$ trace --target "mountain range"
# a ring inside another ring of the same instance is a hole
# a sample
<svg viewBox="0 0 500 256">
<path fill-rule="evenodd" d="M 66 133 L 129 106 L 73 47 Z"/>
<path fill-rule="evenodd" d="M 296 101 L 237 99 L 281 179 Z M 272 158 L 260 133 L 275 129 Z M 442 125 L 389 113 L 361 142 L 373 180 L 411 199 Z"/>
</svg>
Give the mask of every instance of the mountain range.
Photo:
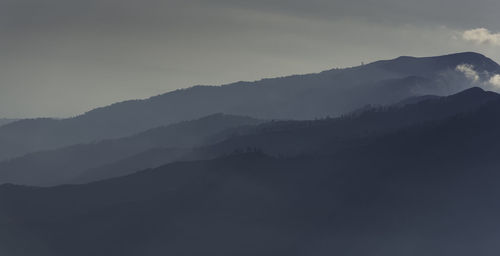
<svg viewBox="0 0 500 256">
<path fill-rule="evenodd" d="M 391 60 L 380 61 L 352 68 L 330 70 L 315 74 L 300 75 L 262 80 L 254 82 L 241 82 L 220 86 L 198 86 L 178 90 L 143 100 L 126 101 L 95 109 L 76 117 L 64 119 L 32 119 L 22 120 L 0 127 L 0 159 L 6 159 L 37 151 L 72 145 L 128 136 L 156 127 L 199 118 L 216 113 L 250 116 L 261 119 L 311 119 L 329 116 L 337 116 L 357 109 L 367 104 L 380 105 L 391 104 L 413 96 L 428 95 L 446 95 L 458 92 L 471 86 L 464 75 L 457 70 L 458 65 L 466 65 L 474 68 L 480 79 L 485 80 L 489 74 L 500 74 L 500 66 L 489 58 L 477 53 L 467 52 L 442 56 L 418 58 L 412 57 L 401 57 Z"/>
<path fill-rule="evenodd" d="M 253 118 L 219 114 L 215 114 L 203 118 L 155 128 L 131 136 L 118 139 L 109 139 L 94 143 L 74 145 L 57 149 L 31 153 L 24 156 L 0 162 L 0 183 L 12 182 L 17 184 L 36 185 L 57 185 L 72 182 L 89 169 L 100 167 L 157 148 L 168 148 L 169 155 L 164 160 L 170 159 L 172 161 L 178 157 L 189 148 L 217 142 L 222 139 L 221 134 L 233 128 L 259 124 L 264 122 Z M 136 171 L 150 167 L 146 165 Z"/>
<path fill-rule="evenodd" d="M 87 184 L 41 188 L 6 185 L 0 187 L 1 225 L 0 233 L 2 248 L 7 255 L 160 255 L 170 254 L 197 255 L 374 255 L 451 255 L 469 255 L 479 251 L 481 255 L 495 255 L 498 248 L 495 238 L 498 234 L 497 216 L 500 212 L 497 202 L 500 191 L 497 186 L 500 164 L 497 155 L 500 149 L 500 137 L 497 132 L 500 127 L 500 101 L 496 100 L 485 104 L 474 111 L 445 118 L 435 122 L 417 124 L 380 136 L 363 138 L 345 149 L 321 155 L 304 155 L 292 157 L 273 157 L 256 150 L 231 154 L 211 160 L 179 162 L 121 177 Z"/>
<path fill-rule="evenodd" d="M 438 120 L 474 111 L 491 101 L 500 100 L 500 95 L 492 92 L 487 92 L 479 88 L 472 88 L 454 95 L 434 98 L 422 97 L 419 101 L 413 98 L 411 104 L 398 103 L 393 106 L 368 108 L 343 117 L 312 121 L 278 121 L 266 122 L 251 118 L 218 114 L 195 120 L 149 130 L 130 137 L 108 140 L 97 143 L 75 145 L 58 149 L 33 153 L 6 161 L 0 163 L 0 183 L 12 183 L 28 185 L 49 186 L 71 183 L 79 183 L 119 176 L 162 165 L 173 161 L 187 159 L 192 160 L 207 159 L 237 151 L 256 148 L 267 154 L 274 156 L 294 156 L 302 154 L 324 154 L 325 149 L 321 147 L 329 142 L 333 147 L 328 150 L 341 149 L 361 138 L 395 131 L 404 127 Z"/>
<path fill-rule="evenodd" d="M 113 255 L 371 255 L 398 256 L 442 255 L 465 256 L 472 255 L 495 256 L 499 250 L 500 225 L 497 220 L 500 210 L 498 203 L 500 175 L 500 94 L 474 86 L 486 85 L 490 77 L 500 73 L 499 64 L 475 52 L 433 57 L 401 57 L 346 69 L 336 69 L 320 73 L 217 86 L 198 86 L 169 93 L 148 99 L 118 103 L 69 119 L 38 119 L 17 121 L 0 127 L 2 160 L 0 166 L 0 203 L 0 255 L 18 256 Z M 464 67 L 474 71 L 475 77 L 461 71 Z"/>
</svg>

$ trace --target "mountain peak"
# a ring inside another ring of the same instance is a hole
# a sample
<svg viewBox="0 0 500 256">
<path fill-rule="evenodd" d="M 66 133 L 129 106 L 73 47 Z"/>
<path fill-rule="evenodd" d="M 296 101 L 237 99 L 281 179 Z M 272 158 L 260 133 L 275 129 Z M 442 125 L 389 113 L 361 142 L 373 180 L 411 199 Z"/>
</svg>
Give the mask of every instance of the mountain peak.
<svg viewBox="0 0 500 256">
<path fill-rule="evenodd" d="M 484 94 L 486 91 L 483 89 L 479 87 L 473 87 L 466 89 L 454 95 L 463 95 L 480 94 Z"/>
<path fill-rule="evenodd" d="M 473 52 L 462 52 L 452 54 L 428 57 L 421 57 L 401 56 L 395 59 L 378 61 L 371 64 L 371 65 L 388 71 L 402 74 L 424 76 L 429 76 L 437 72 L 451 69 L 455 69 L 458 65 L 465 64 L 472 65 L 476 71 L 495 73 L 500 73 L 500 65 L 489 58 L 481 54 Z"/>
<path fill-rule="evenodd" d="M 476 52 L 469 51 L 465 51 L 467 52 L 460 52 L 448 54 L 443 55 L 439 56 L 434 56 L 437 57 L 454 57 L 465 58 L 469 57 L 470 58 L 488 58 L 484 55 Z"/>
<path fill-rule="evenodd" d="M 467 89 L 455 94 L 448 96 L 447 98 L 452 100 L 472 102 L 477 101 L 481 102 L 486 101 L 486 102 L 492 100 L 499 99 L 500 95 L 496 93 L 488 91 L 486 91 L 483 89 L 479 87 L 473 87 L 468 89 Z"/>
<path fill-rule="evenodd" d="M 479 53 L 473 52 L 462 52 L 458 53 L 435 57 L 433 58 L 439 59 L 444 62 L 456 63 L 461 64 L 470 64 L 481 70 L 490 71 L 500 71 L 500 65 L 491 59 Z"/>
</svg>

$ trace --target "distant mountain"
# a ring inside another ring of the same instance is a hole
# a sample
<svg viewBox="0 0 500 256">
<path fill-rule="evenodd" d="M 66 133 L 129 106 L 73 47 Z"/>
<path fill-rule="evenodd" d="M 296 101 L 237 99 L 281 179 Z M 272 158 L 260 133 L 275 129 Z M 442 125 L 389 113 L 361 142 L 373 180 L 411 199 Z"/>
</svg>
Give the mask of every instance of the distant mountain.
<svg viewBox="0 0 500 256">
<path fill-rule="evenodd" d="M 207 159 L 250 149 L 258 149 L 272 156 L 293 156 L 307 154 L 322 155 L 347 148 L 363 138 L 379 136 L 408 126 L 430 122 L 435 122 L 454 116 L 472 112 L 493 101 L 500 100 L 500 95 L 492 92 L 487 92 L 479 88 L 472 88 L 447 97 L 423 97 L 419 100 L 412 98 L 391 106 L 371 108 L 342 117 L 312 121 L 276 121 L 264 123 L 251 118 L 218 114 L 192 121 L 155 129 L 130 137 L 89 144 L 85 144 L 48 151 L 34 153 L 7 161 L 0 162 L 0 183 L 11 183 L 44 186 L 68 183 L 81 183 L 130 174 L 137 171 L 156 167 L 173 161 L 186 160 Z"/>
<path fill-rule="evenodd" d="M 339 118 L 310 121 L 274 121 L 255 126 L 250 125 L 235 127 L 211 135 L 209 140 L 183 147 L 173 147 L 179 144 L 166 143 L 162 144 L 114 143 L 113 149 L 103 143 L 79 146 L 80 150 L 73 150 L 73 147 L 65 148 L 47 153 L 42 152 L 19 158 L 6 163 L 0 163 L 0 182 L 34 185 L 51 185 L 65 183 L 82 183 L 130 174 L 148 168 L 154 168 L 173 161 L 185 160 L 208 159 L 238 151 L 243 152 L 249 150 L 258 149 L 273 156 L 293 156 L 307 154 L 322 155 L 350 147 L 362 138 L 379 136 L 412 125 L 438 121 L 450 117 L 475 111 L 489 102 L 500 100 L 500 95 L 477 88 L 473 88 L 447 97 L 423 97 L 419 100 L 413 98 L 406 100 L 407 104 L 398 103 L 393 106 L 370 108 Z M 127 152 L 130 154 L 118 154 L 114 151 Z M 6 179 L 6 173 L 10 173 L 10 179 Z M 131 141 L 126 138 L 118 141 Z M 171 131 L 166 134 L 176 134 Z M 127 148 L 135 149 L 126 151 Z M 141 145 L 132 147 L 129 145 Z"/>
<path fill-rule="evenodd" d="M 12 119 L 4 118 L 0 118 L 0 126 L 2 126 L 16 121 L 20 119 Z"/>
<path fill-rule="evenodd" d="M 419 102 L 432 99 L 436 99 L 440 97 L 441 96 L 431 95 L 424 95 L 420 96 L 417 96 L 408 98 L 401 101 L 395 104 L 392 105 L 395 106 L 404 106 L 406 105 L 419 103 Z"/>
<path fill-rule="evenodd" d="M 81 175 L 84 170 L 101 166 L 156 148 L 168 148 L 169 155 L 163 157 L 164 161 L 173 161 L 189 148 L 217 142 L 223 138 L 217 137 L 220 133 L 232 128 L 259 124 L 264 121 L 248 117 L 219 114 L 215 114 L 206 117 L 190 121 L 186 121 L 176 124 L 156 128 L 128 137 L 103 141 L 89 144 L 83 144 L 47 151 L 33 153 L 0 163 L 0 183 L 10 182 L 22 184 L 41 185 L 55 185 L 70 182 Z M 126 167 L 137 166 L 132 163 L 128 163 Z"/>
<path fill-rule="evenodd" d="M 106 165 L 85 171 L 83 175 L 73 181 L 79 183 L 93 181 L 129 174 L 143 169 L 156 167 L 174 160 L 185 160 L 208 159 L 223 155 L 257 149 L 270 155 L 278 157 L 304 155 L 325 155 L 352 147 L 361 141 L 365 142 L 370 139 L 414 125 L 422 125 L 427 123 L 438 122 L 444 119 L 473 112 L 491 102 L 500 100 L 500 95 L 477 88 L 472 88 L 448 97 L 436 97 L 426 96 L 419 99 L 412 98 L 388 107 L 367 108 L 363 110 L 341 118 L 327 119 L 312 121 L 283 121 L 269 122 L 255 127 L 255 129 L 232 130 L 226 135 L 227 139 L 223 140 L 219 143 L 189 151 L 185 151 L 178 155 L 168 148 L 164 149 L 159 148 L 138 154 L 111 164 Z M 172 155 L 177 155 L 173 160 Z"/>
<path fill-rule="evenodd" d="M 438 122 L 444 119 L 472 112 L 491 102 L 500 100 L 500 94 L 485 91 L 476 87 L 447 97 L 433 98 L 402 106 L 398 104 L 393 106 L 368 109 L 363 112 L 338 118 L 315 121 L 286 121 L 263 124 L 258 132 L 233 137 L 209 148 L 208 152 L 231 153 L 236 149 L 255 148 L 274 156 L 290 156 L 308 154 L 325 154 L 324 146 L 329 145 L 329 153 L 350 147 L 352 142 L 367 137 L 374 138 L 383 134 L 393 132 L 412 125 L 422 125 L 427 123 Z"/>
<path fill-rule="evenodd" d="M 132 174 L 136 172 L 158 167 L 173 162 L 184 160 L 188 157 L 191 159 L 205 159 L 210 157 L 206 155 L 200 155 L 193 153 L 193 149 L 183 148 L 153 148 L 119 160 L 114 162 L 79 171 L 79 175 L 73 175 L 71 179 L 67 179 L 65 183 L 70 184 L 81 184 L 113 178 Z M 11 183 L 36 185 L 38 182 L 33 182 L 26 183 L 16 179 L 11 181 Z M 50 180 L 52 184 L 62 183 L 58 181 Z M 46 182 L 44 185 L 50 184 Z"/>
<path fill-rule="evenodd" d="M 31 152 L 76 144 L 126 136 L 155 127 L 198 118 L 214 113 L 224 113 L 250 116 L 266 119 L 311 119 L 328 116 L 337 116 L 354 110 L 367 104 L 380 105 L 395 103 L 409 97 L 421 95 L 446 95 L 457 92 L 469 86 L 463 76 L 459 79 L 450 79 L 450 73 L 457 75 L 455 70 L 458 65 L 465 64 L 473 66 L 479 75 L 500 73 L 500 66 L 489 58 L 476 53 L 460 53 L 445 56 L 421 58 L 403 57 L 392 60 L 380 61 L 358 67 L 343 69 L 335 69 L 315 74 L 301 75 L 263 80 L 254 82 L 242 82 L 221 86 L 197 86 L 187 89 L 178 90 L 144 100 L 135 100 L 122 102 L 90 111 L 80 116 L 63 120 L 43 119 L 22 120 L 0 127 L 0 159 L 18 156 Z"/>
<path fill-rule="evenodd" d="M 123 177 L 82 185 L 39 188 L 8 185 L 0 186 L 0 253 L 7 255 L 39 256 L 78 255 L 371 255 L 397 256 L 412 255 L 497 256 L 499 247 L 497 241 L 499 229 L 500 163 L 500 101 L 493 100 L 472 111 L 430 123 L 414 125 L 370 139 L 366 138 L 354 143 L 351 148 L 322 155 L 274 158 L 259 152 L 234 154 L 212 160 L 175 163 Z M 479 92 L 474 90 L 461 96 Z"/>
</svg>

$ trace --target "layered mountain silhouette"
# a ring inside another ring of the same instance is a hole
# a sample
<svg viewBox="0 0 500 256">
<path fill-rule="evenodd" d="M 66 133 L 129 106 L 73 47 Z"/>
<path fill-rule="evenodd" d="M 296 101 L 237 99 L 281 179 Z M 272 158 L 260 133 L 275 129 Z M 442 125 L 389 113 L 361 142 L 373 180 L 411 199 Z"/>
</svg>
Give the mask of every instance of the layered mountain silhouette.
<svg viewBox="0 0 500 256">
<path fill-rule="evenodd" d="M 18 184 L 41 185 L 45 186 L 62 184 L 72 182 L 87 170 L 109 164 L 135 155 L 140 153 L 158 148 L 168 148 L 168 156 L 163 155 L 163 161 L 172 161 L 179 157 L 189 148 L 218 142 L 224 138 L 219 135 L 233 128 L 259 124 L 264 122 L 253 118 L 219 114 L 215 114 L 197 120 L 187 121 L 172 125 L 155 128 L 132 136 L 119 139 L 111 139 L 89 144 L 80 144 L 59 149 L 33 153 L 17 158 L 6 161 L 0 163 L 0 183 L 10 182 Z M 122 171 L 124 173 L 126 169 L 137 165 L 137 163 L 128 163 Z M 151 166 L 147 165 L 134 170 L 141 170 Z"/>
<path fill-rule="evenodd" d="M 328 70 L 317 74 L 300 75 L 263 80 L 254 82 L 242 82 L 221 86 L 199 86 L 175 91 L 143 100 L 126 101 L 93 110 L 77 117 L 59 120 L 49 119 L 38 119 L 22 120 L 0 127 L 0 160 L 23 155 L 31 152 L 127 136 L 156 127 L 199 118 L 215 113 L 223 113 L 250 116 L 262 119 L 310 119 L 345 114 L 367 104 L 382 105 L 392 104 L 412 96 L 425 95 L 446 95 L 455 93 L 470 86 L 464 77 L 456 78 L 456 66 L 464 64 L 472 66 L 480 75 L 500 73 L 500 66 L 483 55 L 468 52 L 443 56 L 422 58 L 402 57 L 393 60 L 381 61 L 353 68 Z"/>
<path fill-rule="evenodd" d="M 249 149 L 257 149 L 272 156 L 294 156 L 306 154 L 320 155 L 348 147 L 362 138 L 389 133 L 408 126 L 441 120 L 449 117 L 472 112 L 490 102 L 500 99 L 500 95 L 492 92 L 487 92 L 479 88 L 472 88 L 447 97 L 433 97 L 427 96 L 405 100 L 392 106 L 367 108 L 342 117 L 311 121 L 279 121 L 265 122 L 250 118 L 218 114 L 192 121 L 154 129 L 129 137 L 88 144 L 77 145 L 55 150 L 34 153 L 7 161 L 0 162 L 0 183 L 11 183 L 42 186 L 57 185 L 67 183 L 81 183 L 125 175 L 148 168 L 152 168 L 177 160 L 186 160 L 207 159 L 239 151 L 245 151 Z M 330 145 L 327 152 L 324 145 Z"/>
<path fill-rule="evenodd" d="M 335 69 L 315 74 L 299 75 L 219 86 L 196 86 L 141 100 L 121 102 L 68 119 L 50 119 L 12 120 L 0 126 L 0 256 L 71 256 L 242 255 L 349 255 L 418 256 L 423 255 L 496 256 L 500 250 L 499 198 L 500 194 L 500 94 L 475 87 L 486 85 L 491 75 L 500 74 L 500 66 L 483 55 L 468 52 L 435 57 L 401 57 L 346 69 Z M 474 72 L 474 78 L 462 71 Z"/>
<path fill-rule="evenodd" d="M 494 99 L 452 116 L 436 114 L 431 120 L 411 124 L 379 134 L 369 134 L 352 141 L 349 147 L 330 150 L 338 142 L 327 140 L 321 146 L 323 154 L 275 157 L 255 149 L 248 152 L 235 153 L 209 160 L 179 162 L 121 177 L 87 184 L 42 188 L 7 185 L 0 186 L 0 253 L 7 255 L 271 255 L 456 255 L 497 255 L 499 247 L 497 240 L 500 225 L 497 220 L 500 210 L 498 204 L 500 171 L 500 133 L 500 100 Z M 452 106 L 458 107 L 466 104 L 465 98 L 482 99 L 486 93 L 477 88 L 449 97 L 432 100 L 435 113 Z M 393 117 L 413 116 L 411 109 L 425 109 L 429 99 L 399 109 L 377 110 Z M 305 123 L 270 125 L 286 131 L 304 130 Z M 321 127 L 332 120 L 311 121 L 312 127 Z M 359 116 L 378 116 L 373 113 L 364 113 Z M 447 100 L 455 103 L 447 106 Z"/>
</svg>

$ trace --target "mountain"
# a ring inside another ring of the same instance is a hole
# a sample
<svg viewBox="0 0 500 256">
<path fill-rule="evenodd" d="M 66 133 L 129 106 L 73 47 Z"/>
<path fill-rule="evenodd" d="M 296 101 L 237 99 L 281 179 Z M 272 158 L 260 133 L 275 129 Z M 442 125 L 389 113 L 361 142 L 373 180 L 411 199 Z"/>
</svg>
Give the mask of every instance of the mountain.
<svg viewBox="0 0 500 256">
<path fill-rule="evenodd" d="M 500 100 L 493 100 L 472 111 L 430 123 L 413 125 L 372 138 L 361 139 L 349 148 L 321 155 L 289 157 L 272 157 L 261 152 L 237 153 L 211 160 L 179 162 L 127 176 L 83 185 L 69 185 L 50 188 L 42 188 L 7 185 L 0 186 L 0 253 L 7 255 L 76 255 L 349 255 L 382 255 L 389 256 L 446 255 L 463 256 L 474 255 L 493 256 L 498 254 L 499 214 L 500 146 Z"/>
<path fill-rule="evenodd" d="M 263 121 L 248 117 L 219 114 L 215 114 L 203 118 L 155 128 L 129 137 L 101 141 L 96 143 L 75 145 L 54 150 L 33 153 L 6 161 L 0 163 L 0 183 L 10 182 L 14 183 L 46 186 L 66 183 L 72 181 L 78 177 L 86 170 L 109 164 L 155 148 L 169 148 L 167 156 L 163 156 L 164 161 L 172 161 L 181 156 L 189 148 L 217 142 L 222 139 L 219 134 L 229 129 L 238 127 L 261 124 Z M 128 163 L 127 167 L 137 166 L 132 163 Z"/>
<path fill-rule="evenodd" d="M 409 126 L 435 122 L 451 117 L 473 112 L 490 102 L 500 100 L 500 95 L 477 88 L 472 88 L 456 94 L 445 97 L 435 97 L 425 96 L 418 100 L 413 98 L 405 100 L 405 104 L 399 103 L 388 107 L 368 108 L 340 118 L 327 119 L 312 121 L 278 121 L 265 123 L 257 126 L 253 129 L 247 129 L 243 131 L 231 131 L 227 138 L 215 144 L 184 152 L 173 160 L 186 160 L 207 159 L 236 152 L 243 152 L 256 149 L 275 157 L 306 155 L 323 155 L 352 147 L 367 138 L 373 139 L 379 136 L 402 129 Z M 128 174 L 148 168 L 153 168 L 172 161 L 172 150 L 168 148 L 164 149 L 157 148 L 153 150 L 144 152 L 113 163 L 85 171 L 83 175 L 73 181 L 77 183 L 89 182 Z"/>
<path fill-rule="evenodd" d="M 454 116 L 472 112 L 493 101 L 500 100 L 500 95 L 477 88 L 472 88 L 447 97 L 434 97 L 424 96 L 419 100 L 412 98 L 391 106 L 369 108 L 342 117 L 311 121 L 275 121 L 263 123 L 252 118 L 223 115 L 219 114 L 192 121 L 155 129 L 130 137 L 68 147 L 55 150 L 34 153 L 7 161 L 0 162 L 0 183 L 11 183 L 29 185 L 47 186 L 69 183 L 82 183 L 125 175 L 149 168 L 153 168 L 173 161 L 207 159 L 249 149 L 258 149 L 271 156 L 293 156 L 305 154 L 325 154 L 324 144 L 331 145 L 327 152 L 337 151 L 347 147 L 363 138 L 393 132 L 408 126 L 437 121 Z"/>
<path fill-rule="evenodd" d="M 491 102 L 500 100 L 500 95 L 492 92 L 487 92 L 479 88 L 475 87 L 450 96 L 430 99 L 402 106 L 398 104 L 393 106 L 368 109 L 363 112 L 338 118 L 315 121 L 285 121 L 263 124 L 258 132 L 236 136 L 221 142 L 208 150 L 212 151 L 230 153 L 235 149 L 256 148 L 274 156 L 286 156 L 306 154 L 323 154 L 318 150 L 320 145 L 331 144 L 333 149 L 349 147 L 351 142 L 364 137 L 373 137 L 396 131 L 408 126 L 437 122 L 443 119 L 472 112 Z"/>
<path fill-rule="evenodd" d="M 0 126 L 1 126 L 17 121 L 18 119 L 1 118 L 0 118 Z"/>
<path fill-rule="evenodd" d="M 446 95 L 460 91 L 470 85 L 461 73 L 455 70 L 458 65 L 467 64 L 473 66 L 480 75 L 500 73 L 500 66 L 490 59 L 480 54 L 468 52 L 442 56 L 421 58 L 403 57 L 345 69 L 334 69 L 315 74 L 300 75 L 262 80 L 254 82 L 242 82 L 221 86 L 199 86 L 175 91 L 142 100 L 127 101 L 96 109 L 79 116 L 62 120 L 46 119 L 22 120 L 0 127 L 0 159 L 15 157 L 31 152 L 112 138 L 127 136 L 155 127 L 198 118 L 214 113 L 223 113 L 250 116 L 263 119 L 311 119 L 328 116 L 336 116 L 347 113 L 367 104 L 382 105 L 395 103 L 409 97 L 421 95 Z M 461 79 L 452 79 L 453 75 Z"/>
</svg>

